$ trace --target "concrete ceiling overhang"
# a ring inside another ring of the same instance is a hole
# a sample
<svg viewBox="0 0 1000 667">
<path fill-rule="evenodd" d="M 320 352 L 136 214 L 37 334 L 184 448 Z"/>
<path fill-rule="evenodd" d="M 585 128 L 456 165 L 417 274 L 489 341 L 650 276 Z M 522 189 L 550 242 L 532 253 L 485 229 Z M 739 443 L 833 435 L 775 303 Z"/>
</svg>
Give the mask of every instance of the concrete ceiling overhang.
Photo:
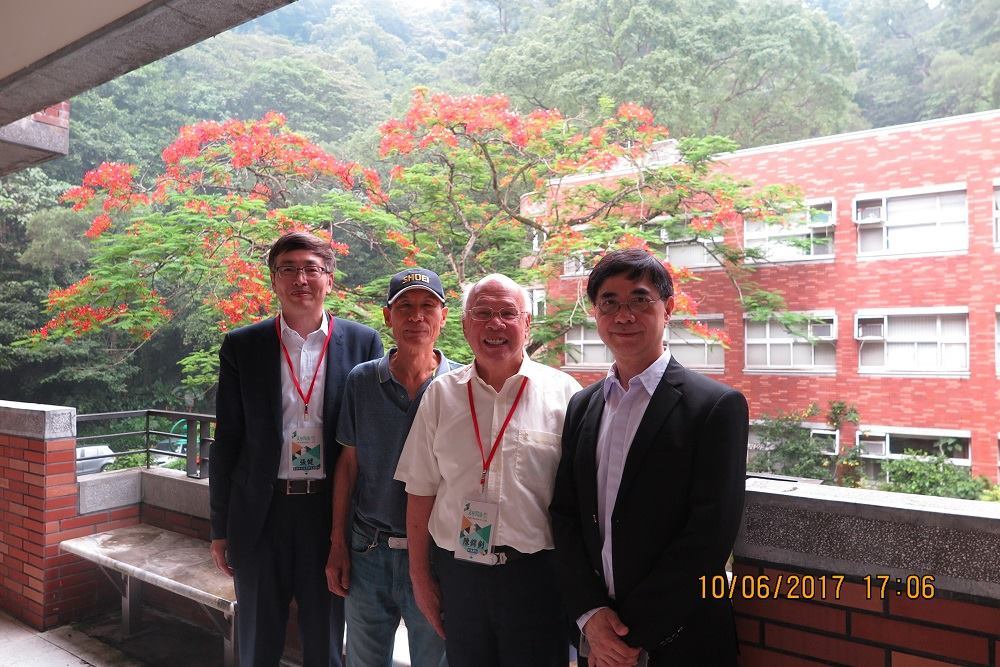
<svg viewBox="0 0 1000 667">
<path fill-rule="evenodd" d="M 5 0 L 0 6 L 0 126 L 6 125 L 205 39 L 280 7 L 290 4 L 295 0 L 150 0 Z"/>
</svg>

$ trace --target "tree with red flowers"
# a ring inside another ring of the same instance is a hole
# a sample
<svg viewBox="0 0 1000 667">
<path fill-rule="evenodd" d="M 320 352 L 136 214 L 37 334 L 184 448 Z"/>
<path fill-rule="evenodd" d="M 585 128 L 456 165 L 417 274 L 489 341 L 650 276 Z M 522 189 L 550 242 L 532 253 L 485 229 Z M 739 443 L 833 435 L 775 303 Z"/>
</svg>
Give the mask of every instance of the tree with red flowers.
<svg viewBox="0 0 1000 667">
<path fill-rule="evenodd" d="M 189 384 L 205 388 L 215 382 L 215 351 L 220 332 L 262 318 L 275 307 L 264 262 L 270 243 L 284 231 L 303 228 L 327 239 L 338 253 L 376 257 L 382 279 L 336 272 L 337 286 L 329 301 L 333 310 L 377 325 L 386 277 L 402 265 L 425 265 L 440 272 L 454 297 L 459 286 L 493 270 L 508 273 L 525 284 L 542 284 L 563 272 L 567 259 L 588 267 L 607 249 L 631 244 L 659 252 L 665 238 L 703 243 L 728 272 L 750 312 L 780 310 L 780 297 L 757 289 L 749 278 L 745 252 L 730 241 L 744 219 L 775 221 L 795 207 L 794 192 L 775 187 L 755 189 L 711 170 L 711 155 L 733 148 L 730 142 L 712 137 L 664 145 L 666 130 L 653 124 L 651 112 L 633 104 L 607 105 L 604 121 L 589 127 L 549 109 L 517 114 L 502 96 L 453 97 L 417 90 L 405 115 L 381 126 L 381 164 L 378 169 L 339 160 L 287 127 L 281 114 L 270 113 L 258 121 L 205 122 L 183 128 L 163 153 L 166 170 L 146 183 L 135 165 L 103 163 L 63 196 L 76 210 L 94 210 L 94 221 L 86 234 L 95 246 L 90 273 L 79 282 L 49 295 L 50 320 L 31 336 L 35 344 L 84 336 L 101 336 L 112 355 L 128 355 L 176 317 L 187 318 L 186 334 L 195 350 L 182 361 Z M 535 351 L 584 319 L 586 309 L 579 297 L 550 300 L 529 349 Z M 466 357 L 456 318 L 452 318 L 444 339 L 446 352 L 459 358 Z M 677 300 L 680 311 L 695 313 L 695 303 L 682 288 L 691 274 L 673 270 L 682 287 Z M 573 182 L 584 173 L 601 174 L 585 186 Z M 702 336 L 721 336 L 695 323 L 692 328 Z M 656 151 L 675 151 L 670 160 Z"/>
</svg>

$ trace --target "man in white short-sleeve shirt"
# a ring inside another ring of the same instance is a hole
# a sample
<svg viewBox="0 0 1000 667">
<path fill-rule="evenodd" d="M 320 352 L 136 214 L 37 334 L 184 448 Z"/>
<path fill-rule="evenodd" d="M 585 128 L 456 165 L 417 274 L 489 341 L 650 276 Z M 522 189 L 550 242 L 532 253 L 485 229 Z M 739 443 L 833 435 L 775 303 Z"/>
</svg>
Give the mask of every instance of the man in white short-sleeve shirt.
<svg viewBox="0 0 1000 667">
<path fill-rule="evenodd" d="M 406 484 L 410 572 L 417 604 L 445 640 L 450 667 L 477 666 L 564 666 L 567 662 L 567 633 L 552 570 L 553 541 L 548 512 L 561 451 L 560 437 L 567 401 L 581 387 L 571 376 L 528 359 L 524 350 L 530 323 L 526 291 L 504 275 L 494 274 L 481 279 L 465 295 L 462 319 L 465 336 L 476 357 L 473 363 L 436 379 L 427 389 L 405 444 L 395 476 Z"/>
</svg>

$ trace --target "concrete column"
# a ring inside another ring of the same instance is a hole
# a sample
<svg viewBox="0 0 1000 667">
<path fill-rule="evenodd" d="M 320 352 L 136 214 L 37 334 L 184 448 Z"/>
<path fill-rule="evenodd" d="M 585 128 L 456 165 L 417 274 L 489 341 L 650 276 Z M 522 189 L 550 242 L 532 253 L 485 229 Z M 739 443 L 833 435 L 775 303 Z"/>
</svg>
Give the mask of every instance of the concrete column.
<svg viewBox="0 0 1000 667">
<path fill-rule="evenodd" d="M 0 563 L 0 608 L 38 629 L 45 629 L 78 617 L 81 612 L 92 611 L 96 604 L 112 591 L 96 567 L 75 557 L 59 553 L 59 543 L 63 540 L 138 522 L 138 505 L 81 514 L 79 485 L 76 475 L 76 412 L 75 408 L 6 401 L 0 401 Z"/>
</svg>

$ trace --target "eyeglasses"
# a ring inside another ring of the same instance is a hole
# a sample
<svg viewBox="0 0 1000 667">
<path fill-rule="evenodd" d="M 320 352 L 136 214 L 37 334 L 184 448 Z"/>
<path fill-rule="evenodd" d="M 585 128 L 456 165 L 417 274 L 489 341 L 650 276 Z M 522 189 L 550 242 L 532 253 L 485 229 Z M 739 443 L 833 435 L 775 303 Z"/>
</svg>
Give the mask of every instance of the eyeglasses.
<svg viewBox="0 0 1000 667">
<path fill-rule="evenodd" d="M 489 322 L 497 315 L 503 322 L 512 322 L 518 320 L 521 315 L 524 311 L 511 307 L 507 307 L 497 310 L 487 307 L 473 307 L 466 311 L 473 320 L 481 322 Z"/>
<path fill-rule="evenodd" d="M 613 299 L 604 299 L 599 301 L 596 305 L 597 310 L 603 315 L 616 315 L 624 305 L 628 310 L 632 314 L 637 314 L 647 311 L 653 303 L 662 300 L 648 297 L 633 297 L 623 302 Z"/>
<path fill-rule="evenodd" d="M 296 276 L 301 271 L 307 279 L 317 279 L 330 272 L 322 266 L 310 265 L 300 267 L 285 265 L 276 267 L 274 271 L 276 275 L 283 279 L 290 279 Z"/>
</svg>

